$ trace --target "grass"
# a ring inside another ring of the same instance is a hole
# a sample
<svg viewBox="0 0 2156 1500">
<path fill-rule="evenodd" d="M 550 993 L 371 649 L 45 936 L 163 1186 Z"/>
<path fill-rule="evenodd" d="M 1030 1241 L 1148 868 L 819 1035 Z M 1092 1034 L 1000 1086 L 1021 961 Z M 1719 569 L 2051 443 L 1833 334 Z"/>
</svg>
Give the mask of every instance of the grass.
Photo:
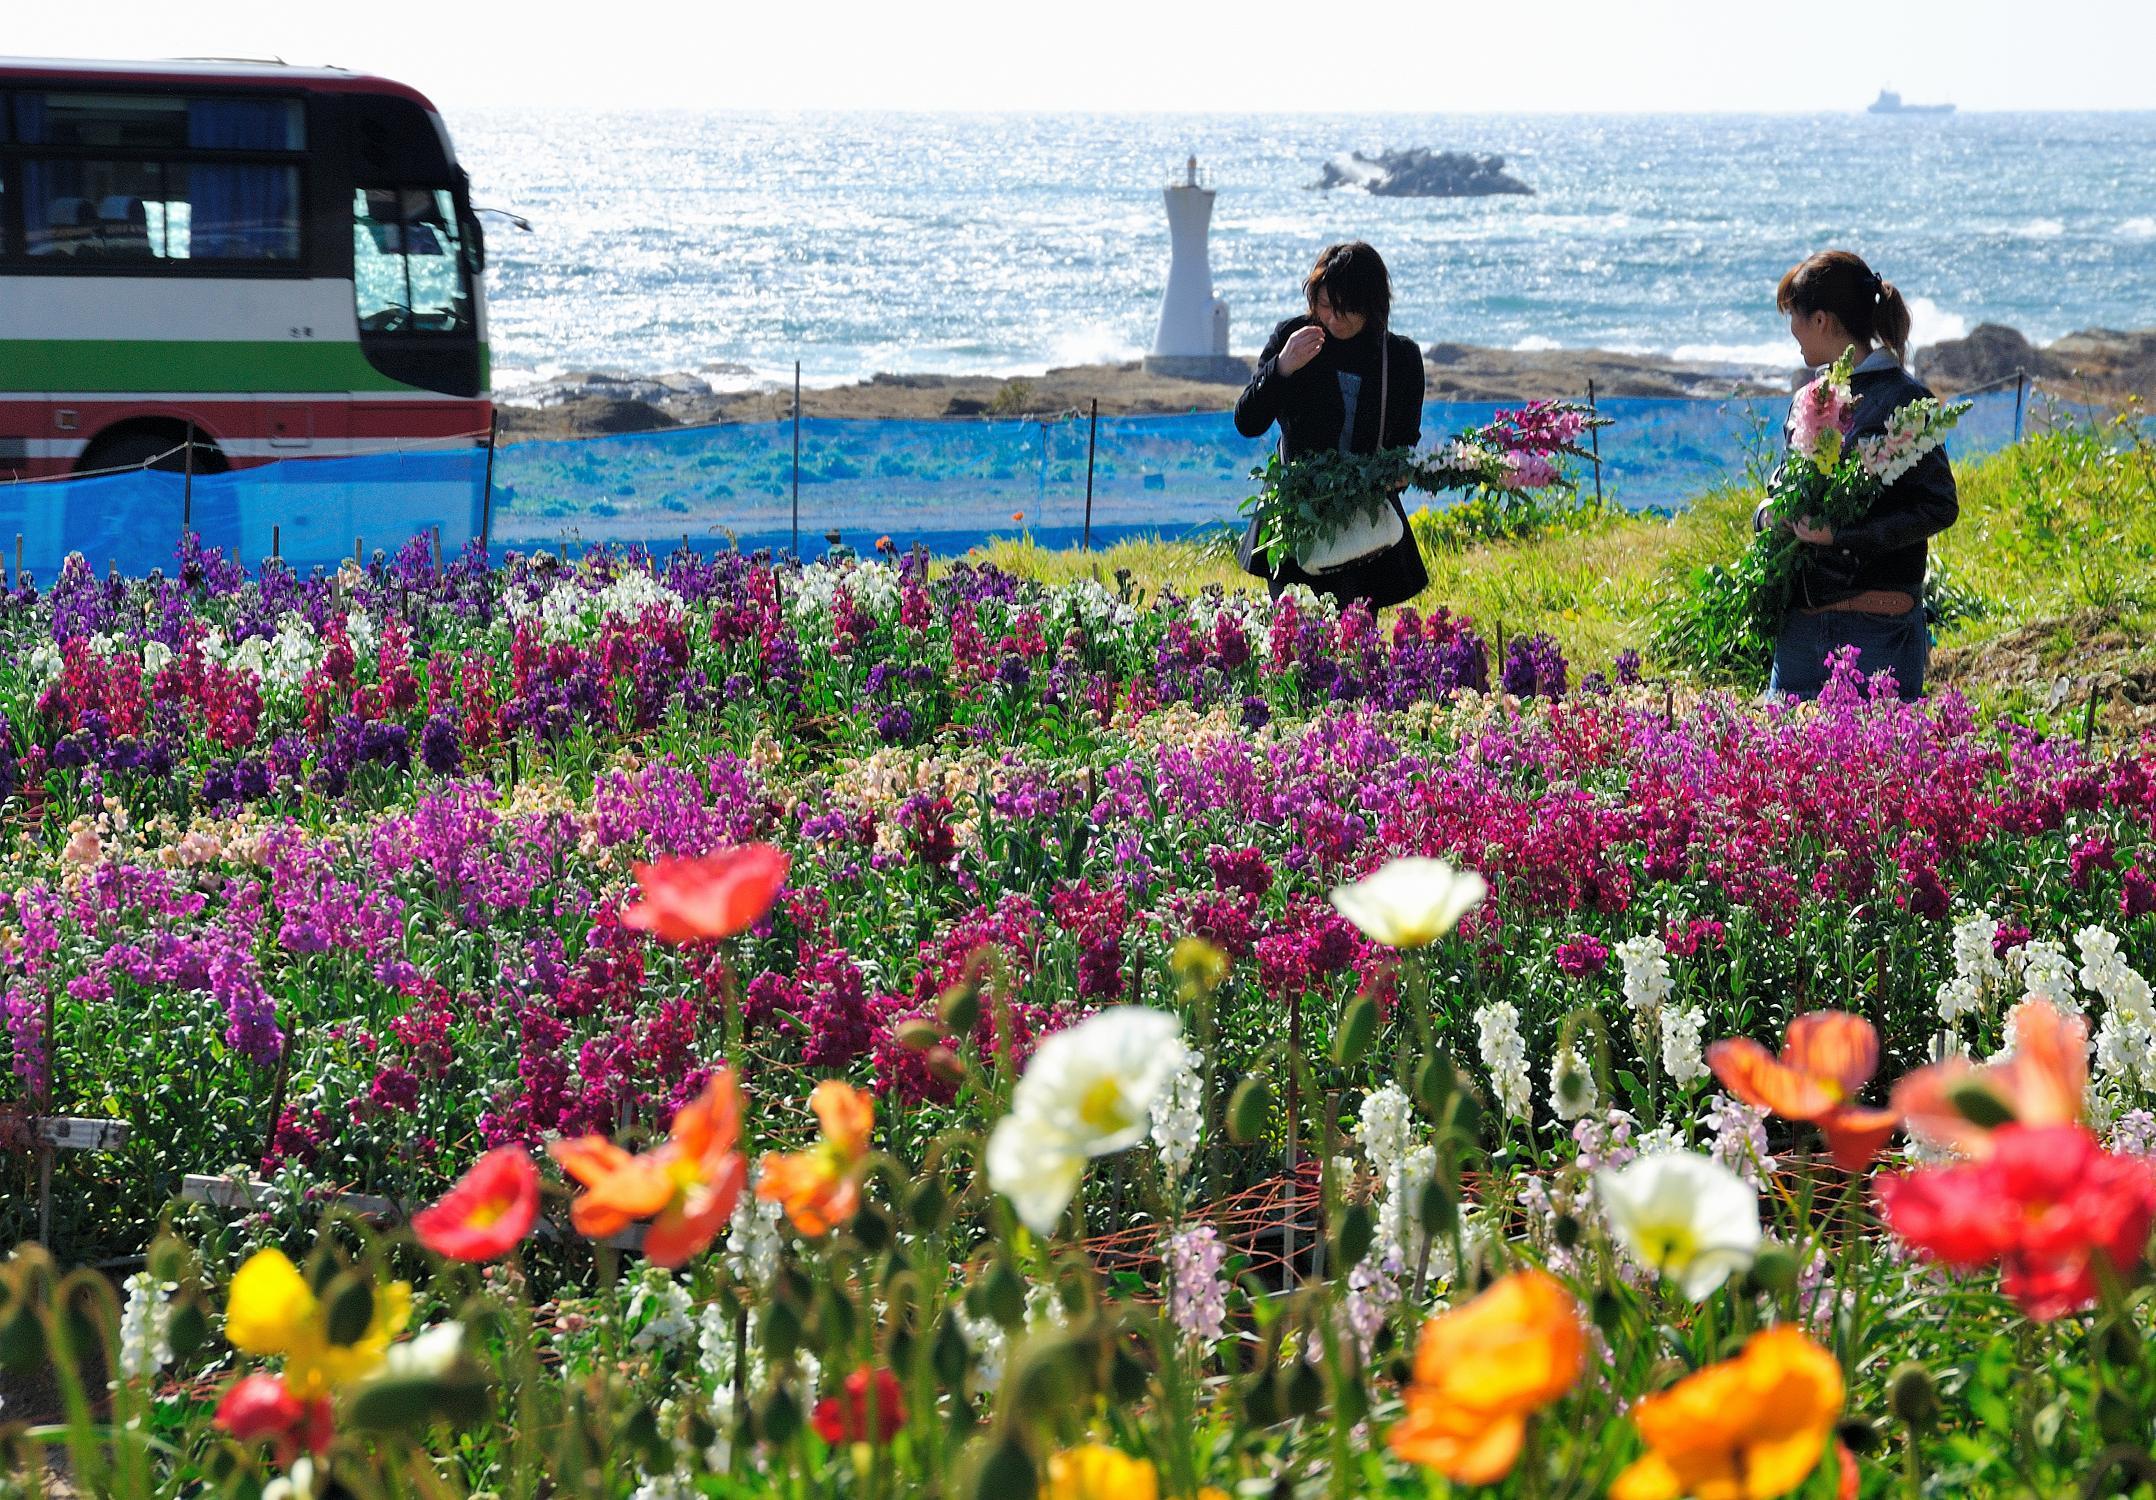
<svg viewBox="0 0 2156 1500">
<path fill-rule="evenodd" d="M 1957 469 L 1962 506 L 1959 523 L 1932 543 L 1933 574 L 1953 609 L 1935 638 L 1939 647 L 1972 647 L 2041 629 L 2049 651 L 2014 654 L 2073 675 L 2091 670 L 2081 658 L 2092 620 L 2099 619 L 2126 647 L 2109 666 L 2156 670 L 2156 649 L 2141 646 L 2156 625 L 2156 441 L 2138 420 L 2045 432 Z M 1736 557 L 1748 543 L 1757 485 L 1733 484 L 1706 491 L 1673 518 L 1583 509 L 1559 512 L 1528 535 L 1490 540 L 1463 539 L 1436 509 L 1412 515 L 1432 581 L 1414 604 L 1426 610 L 1443 605 L 1472 616 L 1488 635 L 1549 632 L 1582 671 L 1606 666 L 1618 650 L 1646 647 L 1655 610 L 1686 587 L 1698 567 Z M 972 556 L 1046 583 L 1129 572 L 1133 586 L 1155 592 L 1167 584 L 1188 595 L 1214 583 L 1229 589 L 1259 589 L 1220 543 L 1138 539 L 1092 553 L 1047 549 L 1023 540 L 996 540 Z"/>
</svg>

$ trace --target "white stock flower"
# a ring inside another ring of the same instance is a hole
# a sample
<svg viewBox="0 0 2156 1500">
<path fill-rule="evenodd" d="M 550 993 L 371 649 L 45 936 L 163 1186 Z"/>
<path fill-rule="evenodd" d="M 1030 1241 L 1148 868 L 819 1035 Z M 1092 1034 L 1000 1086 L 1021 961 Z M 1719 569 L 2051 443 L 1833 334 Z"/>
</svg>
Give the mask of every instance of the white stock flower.
<svg viewBox="0 0 2156 1500">
<path fill-rule="evenodd" d="M 147 1272 L 136 1272 L 125 1280 L 126 1299 L 120 1323 L 120 1375 L 129 1380 L 156 1374 L 174 1358 L 168 1337 L 174 1308 L 167 1294 L 177 1290 L 176 1283 L 155 1281 Z"/>
<path fill-rule="evenodd" d="M 1697 1007 L 1670 1006 L 1661 1013 L 1661 1058 L 1665 1073 L 1677 1086 L 1684 1087 L 1706 1076 L 1708 1070 L 1704 1061 L 1701 1035 L 1705 1021 L 1704 1011 Z"/>
<path fill-rule="evenodd" d="M 1597 1171 L 1596 1190 L 1613 1235 L 1634 1261 L 1675 1282 L 1686 1297 L 1700 1302 L 1732 1275 L 1750 1267 L 1762 1238 L 1756 1190 L 1725 1166 L 1688 1150 L 1642 1156 L 1623 1168 Z"/>
<path fill-rule="evenodd" d="M 1443 860 L 1420 857 L 1394 858 L 1360 881 L 1334 888 L 1330 897 L 1333 906 L 1370 939 L 1393 948 L 1420 948 L 1451 932 L 1462 917 L 1484 899 L 1488 888 L 1482 876 L 1472 871 L 1459 871 Z"/>
<path fill-rule="evenodd" d="M 456 1361 L 462 1349 L 464 1326 L 460 1321 L 450 1320 L 430 1326 L 412 1339 L 390 1346 L 386 1353 L 384 1370 L 385 1376 L 438 1378 L 444 1375 Z"/>
<path fill-rule="evenodd" d="M 2008 972 L 1993 950 L 1998 923 L 1988 912 L 1979 910 L 1958 921 L 1952 929 L 1953 973 L 1936 988 L 1935 1001 L 1941 1019 L 1951 1027 L 1963 1016 L 1985 1010 L 2005 984 Z"/>
<path fill-rule="evenodd" d="M 692 1301 L 686 1288 L 661 1268 L 651 1267 L 646 1270 L 631 1299 L 627 1312 L 627 1321 L 634 1323 L 643 1316 L 648 1305 L 656 1305 L 656 1311 L 631 1339 L 632 1347 L 642 1350 L 654 1347 L 672 1347 L 695 1330 Z"/>
<path fill-rule="evenodd" d="M 159 640 L 150 640 L 145 643 L 143 649 L 143 670 L 146 678 L 153 678 L 172 662 L 174 654 L 169 646 Z"/>
<path fill-rule="evenodd" d="M 1518 1028 L 1517 1009 L 1508 1001 L 1496 1001 L 1482 1007 L 1475 1014 L 1478 1031 L 1478 1049 L 1506 1115 L 1514 1119 L 1526 1119 L 1531 1112 L 1531 1090 L 1523 1041 Z"/>
<path fill-rule="evenodd" d="M 755 1194 L 753 1179 L 745 1184 L 731 1216 L 725 1250 L 725 1263 L 730 1274 L 738 1281 L 758 1291 L 767 1290 L 777 1269 L 781 1245 L 779 1224 L 783 1211 L 782 1203 L 762 1199 Z"/>
<path fill-rule="evenodd" d="M 1196 1156 L 1203 1125 L 1203 1083 L 1200 1054 L 1195 1049 L 1186 1049 L 1182 1061 L 1151 1105 L 1151 1134 L 1169 1181 L 1178 1182 Z"/>
<path fill-rule="evenodd" d="M 1552 1062 L 1550 1084 L 1553 1111 L 1560 1120 L 1569 1122 L 1593 1113 L 1598 1105 L 1598 1093 L 1592 1069 L 1570 1044 L 1561 1047 Z"/>
<path fill-rule="evenodd" d="M 1667 947 L 1659 937 L 1639 936 L 1620 941 L 1613 950 L 1622 965 L 1624 997 L 1634 1011 L 1643 1015 L 1658 1011 L 1673 991 L 1673 983 L 1666 957 Z"/>
<path fill-rule="evenodd" d="M 986 1163 L 990 1186 L 1010 1199 L 1021 1220 L 1038 1234 L 1049 1235 L 1074 1196 L 1087 1159 L 1121 1150 L 1143 1139 L 1151 1123 L 1151 1105 L 1183 1059 L 1178 1018 L 1143 1006 L 1114 1006 L 1042 1040 L 1016 1087 L 1010 1112 L 996 1124 L 987 1144 Z"/>
<path fill-rule="evenodd" d="M 1397 1084 L 1387 1083 L 1366 1096 L 1360 1108 L 1357 1136 L 1371 1164 L 1382 1178 L 1389 1177 L 1409 1148 L 1412 1117 L 1412 1106 L 1406 1094 Z"/>
</svg>

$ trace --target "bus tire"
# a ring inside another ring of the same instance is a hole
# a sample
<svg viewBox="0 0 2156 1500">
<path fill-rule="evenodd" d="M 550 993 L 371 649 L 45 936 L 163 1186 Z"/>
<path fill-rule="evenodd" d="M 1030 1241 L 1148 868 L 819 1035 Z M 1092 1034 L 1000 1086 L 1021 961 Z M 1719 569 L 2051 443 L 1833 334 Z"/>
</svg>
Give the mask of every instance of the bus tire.
<svg viewBox="0 0 2156 1500">
<path fill-rule="evenodd" d="M 188 430 L 184 424 L 161 421 L 123 423 L 99 435 L 85 449 L 75 466 L 78 475 L 146 467 L 163 472 L 183 472 L 187 464 L 184 451 Z M 194 470 L 199 474 L 224 472 L 228 464 L 215 442 L 198 430 L 195 437 Z"/>
</svg>

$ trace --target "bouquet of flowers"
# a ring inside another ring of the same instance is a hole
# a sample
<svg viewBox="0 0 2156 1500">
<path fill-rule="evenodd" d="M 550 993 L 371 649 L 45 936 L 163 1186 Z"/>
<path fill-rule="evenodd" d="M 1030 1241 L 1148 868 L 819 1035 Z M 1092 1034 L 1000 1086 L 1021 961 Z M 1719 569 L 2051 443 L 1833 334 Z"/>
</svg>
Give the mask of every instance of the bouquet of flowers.
<svg viewBox="0 0 2156 1500">
<path fill-rule="evenodd" d="M 1458 489 L 1517 494 L 1553 487 L 1573 487 L 1557 460 L 1590 457 L 1580 444 L 1590 430 L 1609 423 L 1579 403 L 1544 402 L 1497 413 L 1490 423 L 1468 430 L 1428 453 L 1399 447 L 1367 455 L 1324 451 L 1286 462 L 1276 454 L 1252 474 L 1261 490 L 1244 502 L 1241 513 L 1258 517 L 1255 551 L 1275 577 L 1289 558 L 1308 568 L 1311 559 L 1332 550 L 1341 534 L 1380 522 L 1390 516 L 1392 496 L 1410 488 L 1432 493 Z"/>
<path fill-rule="evenodd" d="M 1847 354 L 1800 391 L 1793 404 L 1787 458 L 1769 479 L 1759 529 L 1746 553 L 1731 567 L 1712 566 L 1697 575 L 1693 598 L 1664 627 L 1664 648 L 1695 661 L 1724 657 L 1740 668 L 1764 671 L 1805 559 L 1804 545 L 1790 529 L 1800 522 L 1837 531 L 1861 521 L 1882 493 L 1940 445 L 1970 406 L 1967 402 L 1944 404 L 1930 397 L 1911 402 L 1892 413 L 1885 432 L 1852 439 L 1855 403 Z"/>
</svg>

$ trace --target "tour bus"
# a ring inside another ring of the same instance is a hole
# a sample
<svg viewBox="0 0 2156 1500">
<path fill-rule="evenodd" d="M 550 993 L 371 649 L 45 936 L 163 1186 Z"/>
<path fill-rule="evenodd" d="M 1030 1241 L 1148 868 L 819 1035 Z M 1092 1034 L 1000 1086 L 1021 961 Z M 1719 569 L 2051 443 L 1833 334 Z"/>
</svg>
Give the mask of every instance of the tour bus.
<svg viewBox="0 0 2156 1500">
<path fill-rule="evenodd" d="M 484 444 L 491 421 L 480 228 L 441 116 L 422 95 L 398 83 L 334 69 L 217 61 L 126 63 L 0 59 L 0 482 L 145 466 L 214 473 L 278 460 Z"/>
</svg>

